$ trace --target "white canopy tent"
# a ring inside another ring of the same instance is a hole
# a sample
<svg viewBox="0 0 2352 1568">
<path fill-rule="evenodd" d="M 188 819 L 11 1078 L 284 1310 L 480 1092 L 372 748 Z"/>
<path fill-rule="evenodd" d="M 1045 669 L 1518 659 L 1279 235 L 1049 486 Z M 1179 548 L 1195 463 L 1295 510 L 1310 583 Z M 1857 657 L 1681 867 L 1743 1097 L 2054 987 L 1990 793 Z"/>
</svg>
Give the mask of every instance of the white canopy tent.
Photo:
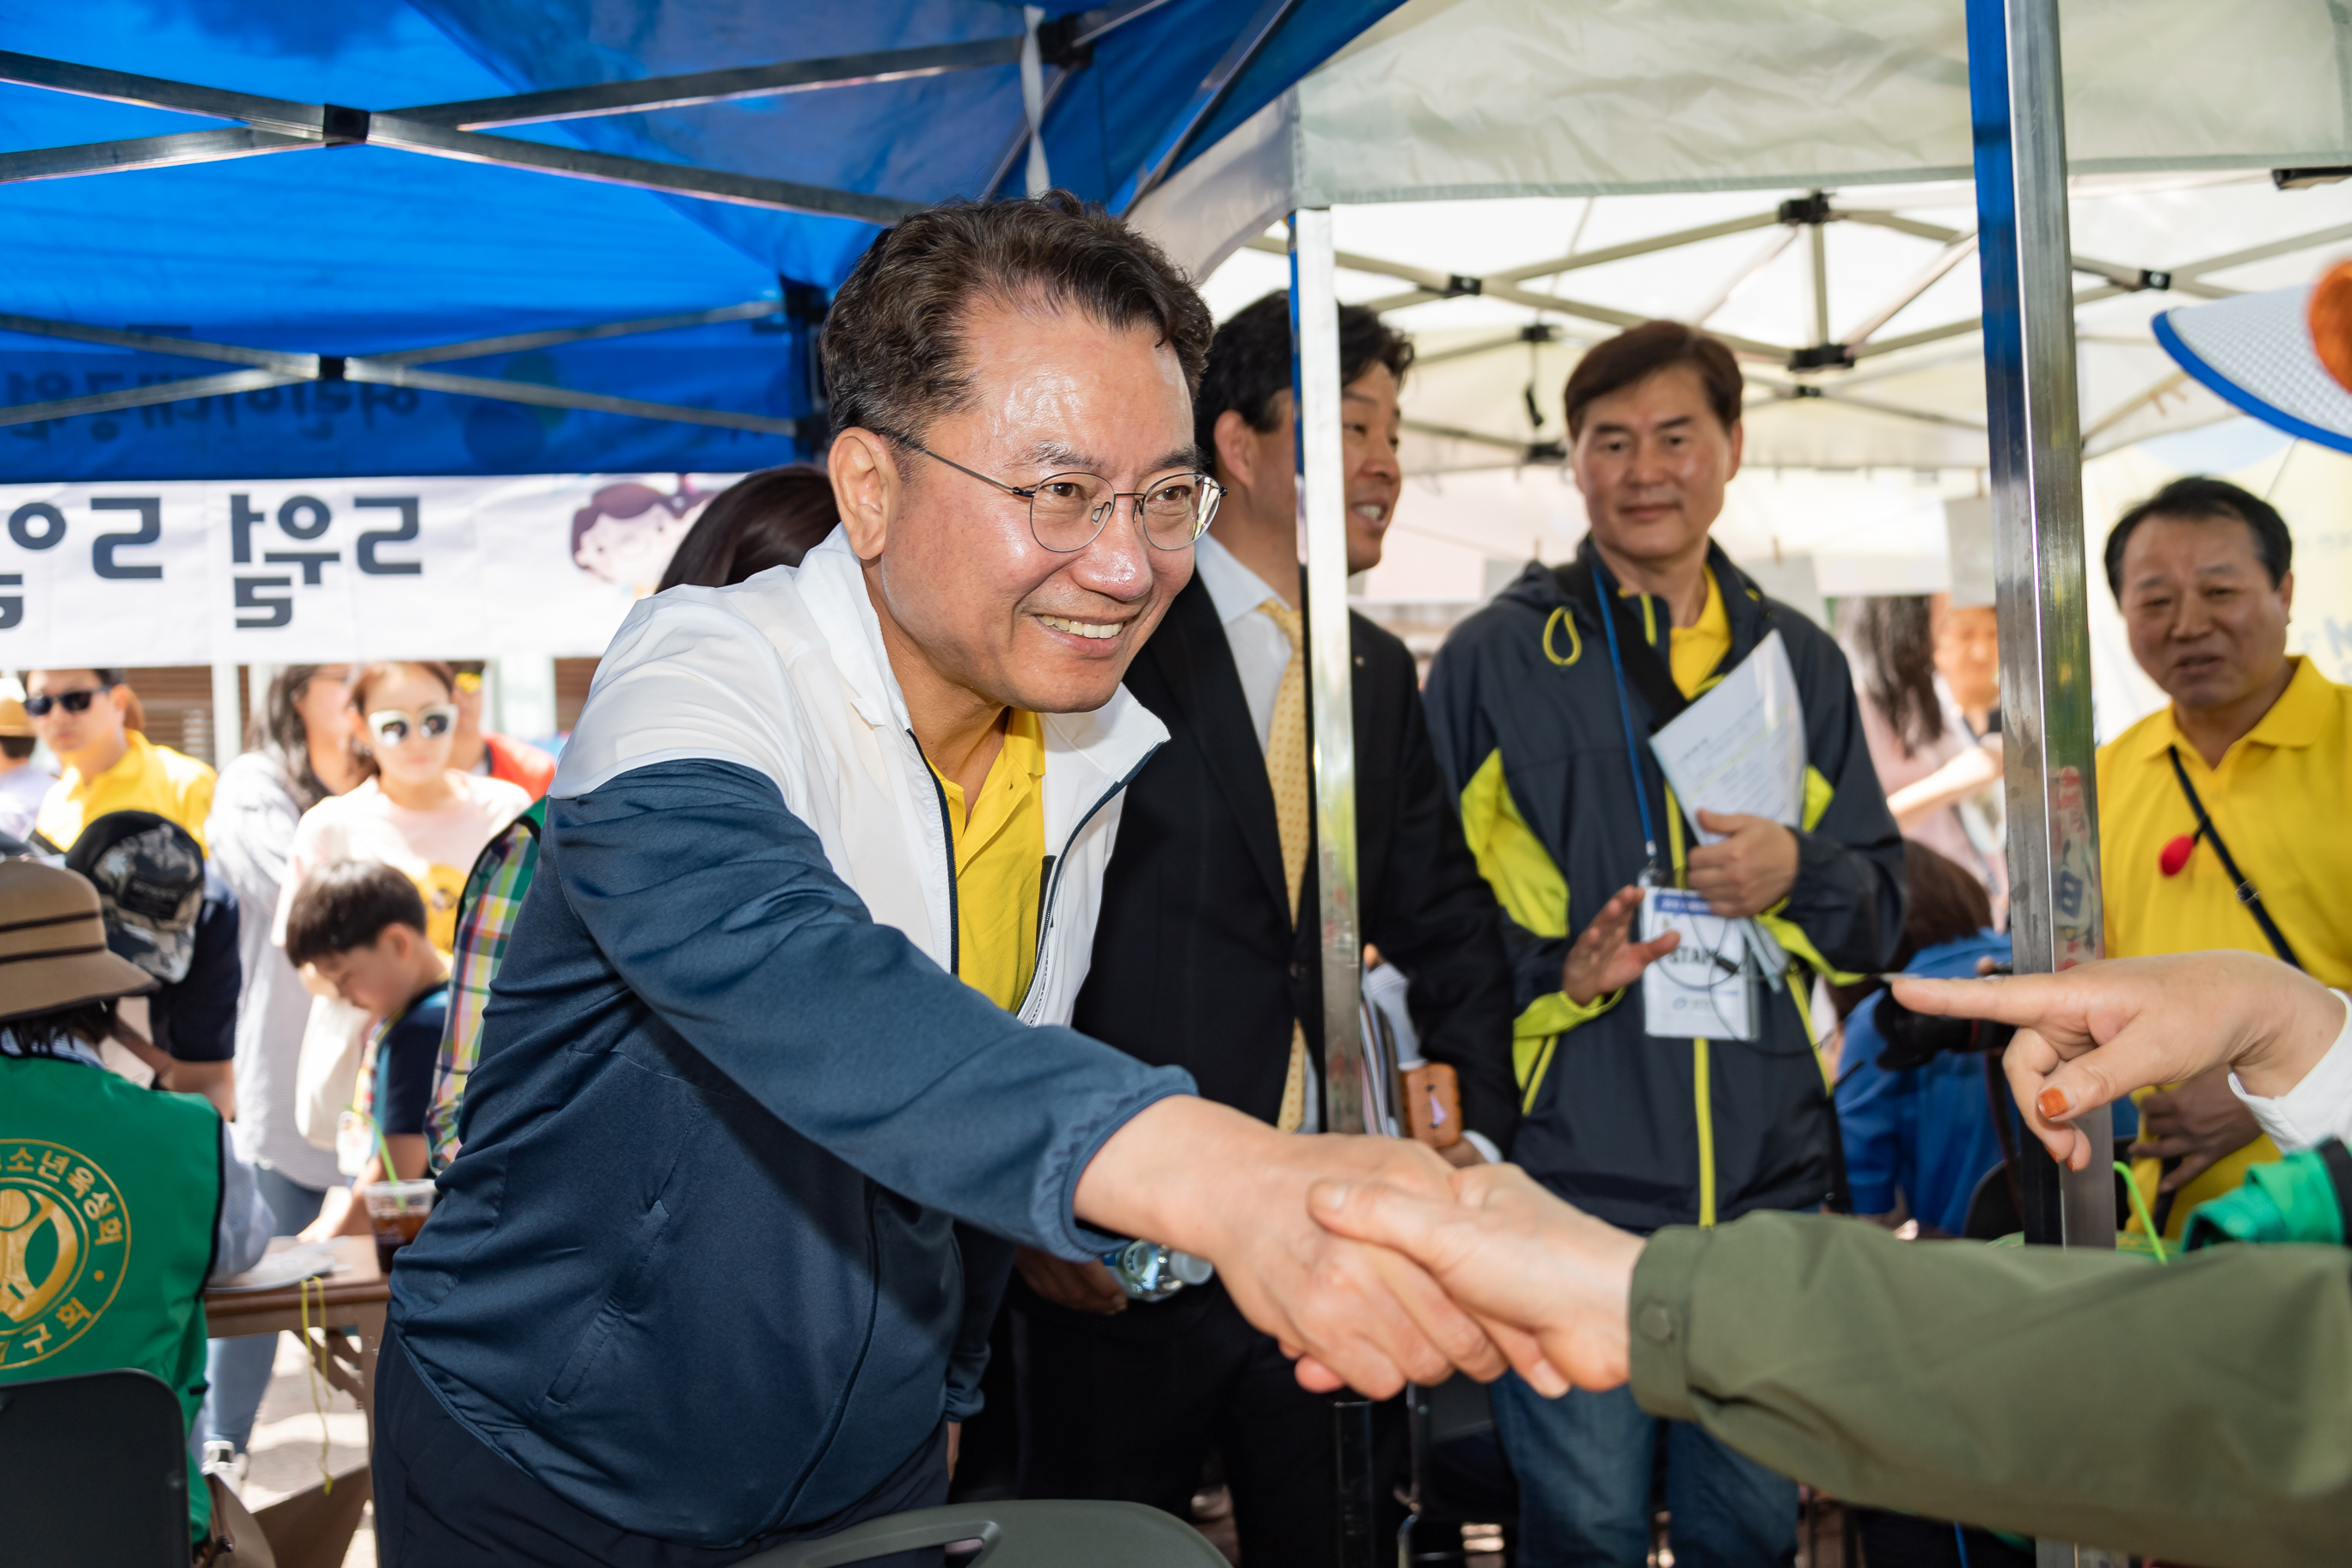
<svg viewBox="0 0 2352 1568">
<path fill-rule="evenodd" d="M 1582 347 L 1633 320 L 1696 319 L 1734 343 L 1749 380 L 1746 466 L 1720 528 L 1727 548 L 1751 567 L 1804 555 L 1822 594 L 1922 591 L 1947 586 L 1945 501 L 1982 494 L 1988 455 L 1962 7 L 1832 0 L 1650 0 L 1601 6 L 1528 0 L 1411 0 L 1142 202 L 1135 216 L 1196 269 L 1220 317 L 1289 279 L 1276 224 L 1292 209 L 1332 205 L 1341 299 L 1372 305 L 1416 337 L 1422 357 L 1404 395 L 1409 494 L 1372 598 L 1458 603 L 1481 597 L 1529 553 L 1562 557 L 1583 531 L 1580 504 L 1557 467 L 1559 390 Z M 2223 9 L 2180 0 L 2071 0 L 2063 8 L 2081 427 L 2089 458 L 2240 417 L 2164 354 L 2147 325 L 2167 306 L 2302 281 L 2352 241 L 2352 24 L 2319 0 L 2259 0 Z M 2130 720 L 2151 698 L 2128 663 L 2108 605 L 2093 603 L 2103 731 Z M 2128 471 L 2244 468 L 2275 444 L 2222 428 L 2212 442 L 2163 441 Z M 2088 519 L 2094 552 L 2111 511 Z"/>
<path fill-rule="evenodd" d="M 1135 215 L 1182 259 L 1205 270 L 1296 208 L 1502 197 L 1816 189 L 1971 179 L 1967 49 L 1961 6 L 1909 0 L 1620 0 L 1620 4 L 1561 5 L 1553 0 L 1411 0 L 1146 198 Z M 2071 173 L 2078 177 L 2325 167 L 2343 161 L 2352 95 L 2352 19 L 2322 0 L 2249 0 L 2221 7 L 2189 0 L 2074 0 L 2062 16 Z"/>
<path fill-rule="evenodd" d="M 2352 173 L 2352 17 L 2334 0 L 1412 0 L 1138 205 L 1132 216 L 1204 276 L 1287 215 L 1302 456 L 1301 526 L 1310 582 L 1327 1015 L 1353 1016 L 1352 774 L 1339 581 L 1336 358 L 1326 324 L 1337 297 L 1370 298 L 1384 310 L 1518 306 L 1518 321 L 1415 322 L 1433 360 L 1409 404 L 1424 473 L 1497 462 L 1520 469 L 1541 457 L 1547 399 L 1576 346 L 1532 338 L 1594 335 L 1656 314 L 1703 320 L 1756 370 L 1753 464 L 1944 473 L 1983 466 L 2001 623 L 2017 963 L 2028 973 L 2095 957 L 2101 947 L 2082 458 L 2088 439 L 2116 443 L 2218 419 L 2145 339 L 2152 295 L 2224 298 L 2236 289 L 2307 275 L 2314 249 L 2352 239 L 2352 214 L 2335 197 L 2255 212 Z M 2028 1239 L 2112 1247 L 2116 1216 L 2097 1117 L 2090 1175 L 2027 1165 Z M 1588 204 L 1562 246 L 1479 252 L 1460 203 L 1583 198 Z M 1713 207 L 1710 221 L 1628 220 L 1622 239 L 1575 231 L 1623 201 L 1675 197 Z M 1415 204 L 1387 255 L 1344 244 L 1337 222 L 1391 204 Z M 1793 255 L 1803 282 L 1795 321 L 1766 279 Z M 1712 245 L 1704 287 L 1659 257 Z"/>
</svg>

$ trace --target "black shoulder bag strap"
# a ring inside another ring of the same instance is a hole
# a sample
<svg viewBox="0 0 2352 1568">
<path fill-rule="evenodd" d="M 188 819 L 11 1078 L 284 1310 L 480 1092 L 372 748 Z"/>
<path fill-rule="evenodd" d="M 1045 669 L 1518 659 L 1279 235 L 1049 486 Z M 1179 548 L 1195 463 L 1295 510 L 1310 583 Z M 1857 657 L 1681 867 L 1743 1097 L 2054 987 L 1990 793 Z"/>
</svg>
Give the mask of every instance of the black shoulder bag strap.
<svg viewBox="0 0 2352 1568">
<path fill-rule="evenodd" d="M 2246 907 L 2280 959 L 2301 971 L 2305 967 L 2263 904 L 2258 890 L 2241 870 L 2195 790 L 2174 745 L 2168 745 L 2168 755 L 2179 787 L 2191 808 L 2198 823 L 2198 836 L 2209 839 L 2234 886 L 2235 897 Z"/>
<path fill-rule="evenodd" d="M 1556 568 L 1556 577 L 1563 590 L 1591 616 L 1596 632 L 1600 630 L 1602 615 L 1616 614 L 1626 678 L 1643 697 L 1651 712 L 1651 729 L 1653 732 L 1680 714 L 1690 701 L 1675 683 L 1669 665 L 1657 648 L 1648 642 L 1643 622 L 1620 598 L 1614 605 L 1604 605 L 1597 576 L 1588 563 L 1579 560 Z"/>
</svg>

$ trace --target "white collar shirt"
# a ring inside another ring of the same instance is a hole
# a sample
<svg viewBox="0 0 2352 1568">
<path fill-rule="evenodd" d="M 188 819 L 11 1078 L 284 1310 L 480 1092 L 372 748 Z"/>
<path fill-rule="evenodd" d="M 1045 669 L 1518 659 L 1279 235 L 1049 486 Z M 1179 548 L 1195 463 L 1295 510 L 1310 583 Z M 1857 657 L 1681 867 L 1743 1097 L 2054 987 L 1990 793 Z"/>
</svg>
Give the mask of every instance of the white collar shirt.
<svg viewBox="0 0 2352 1568">
<path fill-rule="evenodd" d="M 1195 571 L 1209 594 L 1222 623 L 1263 755 L 1269 742 L 1275 706 L 1293 650 L 1287 635 L 1271 616 L 1259 612 L 1267 599 L 1284 597 L 1210 534 L 1203 534 L 1196 543 Z M 1321 1131 L 1320 1088 L 1316 1072 L 1308 1071 L 1306 1079 L 1307 1100 L 1300 1131 L 1310 1133 Z"/>
<path fill-rule="evenodd" d="M 1293 654 L 1289 637 L 1271 616 L 1258 612 L 1268 598 L 1286 599 L 1210 534 L 1204 534 L 1195 544 L 1195 572 L 1208 592 L 1221 621 L 1263 754 L 1267 744 L 1282 679 Z"/>
</svg>

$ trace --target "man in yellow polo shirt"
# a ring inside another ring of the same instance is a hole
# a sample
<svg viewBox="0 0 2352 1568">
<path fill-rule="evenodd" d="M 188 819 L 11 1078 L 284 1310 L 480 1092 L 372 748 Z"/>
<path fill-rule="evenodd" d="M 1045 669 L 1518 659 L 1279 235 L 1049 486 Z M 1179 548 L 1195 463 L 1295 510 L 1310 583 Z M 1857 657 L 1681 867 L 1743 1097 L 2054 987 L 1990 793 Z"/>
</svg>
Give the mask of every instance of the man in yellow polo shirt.
<svg viewBox="0 0 2352 1568">
<path fill-rule="evenodd" d="M 26 707 L 37 731 L 65 768 L 44 799 L 35 828 L 60 851 L 69 848 L 87 823 L 117 811 L 151 811 L 184 826 L 202 846 L 215 779 L 214 768 L 166 747 L 157 746 L 124 723 L 131 694 L 120 668 L 37 669 L 28 673 Z"/>
<path fill-rule="evenodd" d="M 963 787 L 932 768 L 946 804 L 952 836 L 956 873 L 958 976 L 1007 1012 L 1017 1012 L 1034 973 L 1045 848 L 1044 804 L 1038 783 L 1045 772 L 1045 753 L 1038 717 L 1033 712 L 1008 708 L 1002 722 L 1002 744 L 975 798 L 967 803 Z"/>
<path fill-rule="evenodd" d="M 955 870 L 956 929 L 955 972 L 960 978 L 1006 1012 L 1018 1013 L 1034 973 L 1046 847 L 1042 780 L 1046 760 L 1039 718 L 1031 711 L 1008 707 L 1001 721 L 1002 743 L 976 795 L 967 802 L 965 790 L 931 763 L 950 825 Z M 964 1314 L 950 1361 L 948 1382 L 948 1465 L 951 1475 L 960 1456 L 961 1424 L 981 1406 L 980 1377 L 989 1362 L 989 1334 L 1013 1267 L 1013 1244 L 959 1223 L 956 1228 L 967 1279 Z"/>
<path fill-rule="evenodd" d="M 2172 700 L 2100 750 L 2098 772 L 2107 955 L 2117 958 L 2229 947 L 2277 955 L 2337 988 L 2352 983 L 2352 843 L 2339 824 L 2352 790 L 2352 689 L 2329 682 L 2307 658 L 2284 652 L 2293 593 L 2291 535 L 2278 511 L 2257 497 L 2217 479 L 2179 479 L 2123 515 L 2109 536 L 2105 563 L 2138 664 Z M 2143 1142 L 2134 1146 L 2145 1188 L 2161 1159 L 2160 1226 L 2178 1237 L 2190 1207 L 2238 1186 L 2248 1165 L 2279 1156 L 2218 1070 L 2147 1098 Z"/>
</svg>

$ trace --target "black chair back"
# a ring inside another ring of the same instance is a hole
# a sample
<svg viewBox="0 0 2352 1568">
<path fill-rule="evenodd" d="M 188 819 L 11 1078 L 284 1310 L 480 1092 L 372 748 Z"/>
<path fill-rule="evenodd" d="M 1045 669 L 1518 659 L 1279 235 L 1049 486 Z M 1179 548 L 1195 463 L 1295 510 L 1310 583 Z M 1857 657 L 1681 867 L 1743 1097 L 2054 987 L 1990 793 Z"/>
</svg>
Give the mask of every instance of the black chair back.
<svg viewBox="0 0 2352 1568">
<path fill-rule="evenodd" d="M 971 1568 L 1225 1568 L 1225 1557 L 1191 1526 L 1160 1510 L 1137 1503 L 1087 1500 L 1008 1500 L 957 1504 L 914 1510 L 867 1521 L 825 1538 L 776 1547 L 744 1561 L 738 1568 L 832 1568 L 966 1542 L 982 1543 Z"/>
<path fill-rule="evenodd" d="M 0 1384 L 0 1557 L 22 1568 L 76 1568 L 101 1563 L 114 1568 L 186 1568 L 190 1552 L 186 1424 L 179 1401 L 166 1384 L 143 1371 L 123 1370 Z"/>
</svg>

